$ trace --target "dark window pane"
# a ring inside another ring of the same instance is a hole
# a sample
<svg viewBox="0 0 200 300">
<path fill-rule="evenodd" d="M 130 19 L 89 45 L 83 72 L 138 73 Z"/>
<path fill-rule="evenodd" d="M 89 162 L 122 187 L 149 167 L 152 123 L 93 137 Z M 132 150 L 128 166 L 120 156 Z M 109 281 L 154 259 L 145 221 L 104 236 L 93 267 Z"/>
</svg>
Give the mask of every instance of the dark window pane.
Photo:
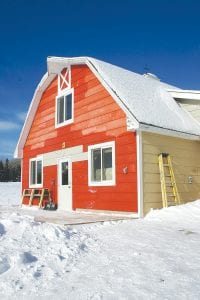
<svg viewBox="0 0 200 300">
<path fill-rule="evenodd" d="M 61 173 L 62 177 L 62 185 L 67 185 L 69 184 L 68 177 L 68 162 L 63 162 L 62 165 L 62 175 Z"/>
<path fill-rule="evenodd" d="M 102 152 L 102 168 L 103 180 L 112 180 L 112 149 L 111 147 L 109 148 L 103 149 Z"/>
<path fill-rule="evenodd" d="M 94 149 L 96 150 L 92 150 L 92 171 L 91 169 L 92 173 L 91 176 L 92 181 L 101 181 L 101 149 Z"/>
<path fill-rule="evenodd" d="M 65 120 L 70 120 L 72 117 L 72 94 L 68 94 L 65 98 Z"/>
<path fill-rule="evenodd" d="M 64 122 L 64 97 L 61 97 L 57 99 L 57 122 L 58 124 Z"/>
<path fill-rule="evenodd" d="M 42 161 L 40 160 L 41 161 L 37 161 L 37 182 L 35 183 L 40 184 L 42 183 Z"/>
<path fill-rule="evenodd" d="M 36 182 L 35 183 L 36 173 L 36 162 L 35 161 L 31 161 L 31 175 L 30 182 L 31 184 L 35 184 Z"/>
</svg>

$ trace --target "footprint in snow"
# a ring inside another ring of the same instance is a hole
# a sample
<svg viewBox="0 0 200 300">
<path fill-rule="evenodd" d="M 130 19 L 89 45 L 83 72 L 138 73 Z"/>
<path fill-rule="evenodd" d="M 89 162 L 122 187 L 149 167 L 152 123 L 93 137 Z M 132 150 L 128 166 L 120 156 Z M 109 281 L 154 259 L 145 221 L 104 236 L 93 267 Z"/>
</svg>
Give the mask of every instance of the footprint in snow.
<svg viewBox="0 0 200 300">
<path fill-rule="evenodd" d="M 33 255 L 29 252 L 25 252 L 20 255 L 20 259 L 23 264 L 30 264 L 37 261 L 38 260 L 36 256 Z"/>
<path fill-rule="evenodd" d="M 79 249 L 82 251 L 87 251 L 87 245 L 85 243 L 81 243 L 79 246 Z"/>
<path fill-rule="evenodd" d="M 5 257 L 0 257 L 0 275 L 4 273 L 10 269 L 10 267 L 11 267 L 9 262 L 7 258 Z"/>
<path fill-rule="evenodd" d="M 41 270 L 37 270 L 33 275 L 33 277 L 37 279 L 38 278 L 42 276 L 42 274 Z"/>
<path fill-rule="evenodd" d="M 6 232 L 4 225 L 0 223 L 0 236 L 3 236 Z"/>
</svg>

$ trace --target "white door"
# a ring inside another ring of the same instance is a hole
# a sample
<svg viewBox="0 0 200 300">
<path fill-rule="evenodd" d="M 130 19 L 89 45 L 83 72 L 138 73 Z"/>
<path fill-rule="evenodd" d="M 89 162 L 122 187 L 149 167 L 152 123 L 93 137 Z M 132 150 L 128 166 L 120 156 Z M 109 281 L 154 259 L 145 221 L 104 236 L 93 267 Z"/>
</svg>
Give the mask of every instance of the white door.
<svg viewBox="0 0 200 300">
<path fill-rule="evenodd" d="M 69 158 L 67 158 L 59 161 L 58 174 L 58 209 L 67 211 L 71 211 L 72 209 L 72 171 L 71 162 Z"/>
</svg>

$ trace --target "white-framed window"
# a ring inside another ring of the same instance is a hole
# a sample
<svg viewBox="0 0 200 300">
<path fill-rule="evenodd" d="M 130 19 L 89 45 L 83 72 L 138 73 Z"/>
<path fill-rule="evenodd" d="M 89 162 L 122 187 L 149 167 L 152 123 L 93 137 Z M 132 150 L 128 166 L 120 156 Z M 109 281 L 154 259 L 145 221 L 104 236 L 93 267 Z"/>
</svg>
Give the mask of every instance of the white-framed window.
<svg viewBox="0 0 200 300">
<path fill-rule="evenodd" d="M 64 126 L 73 122 L 74 114 L 74 90 L 72 89 L 67 89 L 69 90 L 65 90 L 56 97 L 56 119 L 55 117 L 56 123 L 56 127 L 59 127 Z"/>
<path fill-rule="evenodd" d="M 107 142 L 105 143 L 88 146 L 88 178 L 89 186 L 100 186 L 115 185 L 115 142 L 113 141 L 111 142 Z"/>
<path fill-rule="evenodd" d="M 30 159 L 29 168 L 29 186 L 32 187 L 42 187 L 43 183 L 43 160 L 42 156 L 41 156 L 34 158 Z"/>
</svg>

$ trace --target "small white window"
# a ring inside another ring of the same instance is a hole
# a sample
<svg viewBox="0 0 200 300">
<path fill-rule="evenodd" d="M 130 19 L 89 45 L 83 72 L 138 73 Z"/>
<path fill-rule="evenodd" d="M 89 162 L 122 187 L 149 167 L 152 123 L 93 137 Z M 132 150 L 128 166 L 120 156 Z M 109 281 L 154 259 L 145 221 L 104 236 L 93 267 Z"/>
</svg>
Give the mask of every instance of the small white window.
<svg viewBox="0 0 200 300">
<path fill-rule="evenodd" d="M 37 157 L 39 158 L 34 158 L 30 160 L 29 177 L 29 183 L 30 187 L 42 187 L 43 183 L 43 164 L 42 157 Z"/>
<path fill-rule="evenodd" d="M 60 94 L 60 95 L 56 97 L 56 127 L 60 127 L 71 123 L 73 122 L 73 117 L 74 95 L 73 89 L 71 89 L 66 91 L 64 92 L 66 93 Z"/>
<path fill-rule="evenodd" d="M 102 185 L 100 186 L 111 185 L 115 185 L 115 143 L 113 142 L 109 142 L 107 143 L 99 144 L 91 146 L 88 147 L 88 165 L 89 185 L 92 186 L 97 186 Z"/>
</svg>

